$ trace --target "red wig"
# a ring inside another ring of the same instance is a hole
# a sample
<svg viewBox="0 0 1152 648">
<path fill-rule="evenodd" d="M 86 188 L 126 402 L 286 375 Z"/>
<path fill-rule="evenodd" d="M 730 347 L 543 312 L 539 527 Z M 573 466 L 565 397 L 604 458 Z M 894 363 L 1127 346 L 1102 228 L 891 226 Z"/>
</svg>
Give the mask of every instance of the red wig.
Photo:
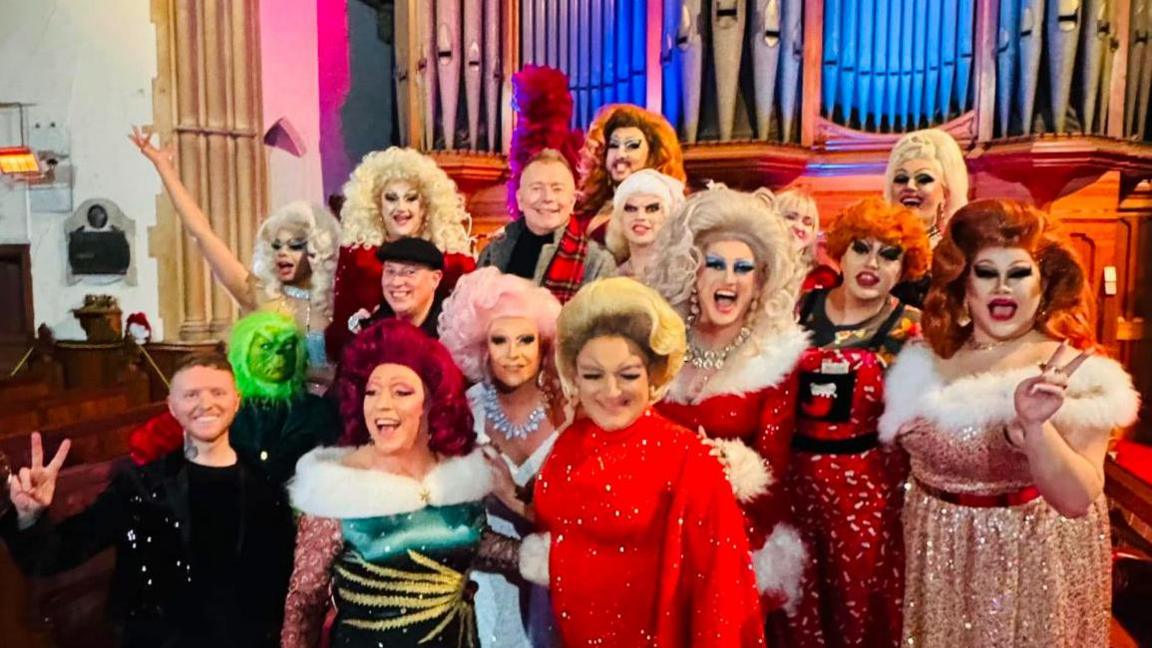
<svg viewBox="0 0 1152 648">
<path fill-rule="evenodd" d="M 425 405 L 429 437 L 428 443 L 431 450 L 444 456 L 458 456 L 468 454 L 476 443 L 472 414 L 465 395 L 465 379 L 440 341 L 429 337 L 413 325 L 391 317 L 375 324 L 358 334 L 345 348 L 336 389 L 340 412 L 344 422 L 344 431 L 340 441 L 341 445 L 361 445 L 369 442 L 370 436 L 364 422 L 363 405 L 366 384 L 372 372 L 381 364 L 398 364 L 412 369 L 421 379 L 425 388 L 426 400 Z"/>
<path fill-rule="evenodd" d="M 878 197 L 872 197 L 854 203 L 845 209 L 826 232 L 826 249 L 829 256 L 839 263 L 854 240 L 874 239 L 903 249 L 901 280 L 917 280 L 928 270 L 931 257 L 930 242 L 922 221 L 914 211 L 899 204 L 890 204 Z"/>
<path fill-rule="evenodd" d="M 1042 294 L 1034 327 L 1057 340 L 1065 340 L 1078 350 L 1095 346 L 1091 311 L 1092 301 L 1084 271 L 1069 241 L 1052 217 L 1035 208 L 1013 200 L 979 200 L 966 205 L 951 218 L 944 238 L 935 249 L 932 267 L 932 284 L 924 304 L 922 322 L 925 337 L 937 354 L 945 358 L 950 358 L 971 335 L 973 323 L 963 321 L 967 283 L 972 261 L 982 249 L 989 247 L 1023 248 L 1032 256 L 1039 269 Z"/>
<path fill-rule="evenodd" d="M 600 109 L 589 128 L 580 159 L 580 182 L 577 212 L 587 216 L 594 216 L 606 201 L 610 201 L 613 195 L 614 187 L 606 166 L 607 144 L 612 132 L 621 127 L 634 127 L 642 132 L 649 147 L 649 152 L 646 167 L 687 183 L 682 151 L 674 129 L 663 116 L 631 104 L 609 104 Z"/>
</svg>

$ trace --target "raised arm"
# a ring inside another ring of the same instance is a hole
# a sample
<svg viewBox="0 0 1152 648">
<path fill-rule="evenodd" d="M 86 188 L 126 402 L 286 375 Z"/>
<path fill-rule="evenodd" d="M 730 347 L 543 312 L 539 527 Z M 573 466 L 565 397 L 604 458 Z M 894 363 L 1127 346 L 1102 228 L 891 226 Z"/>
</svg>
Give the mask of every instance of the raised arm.
<svg viewBox="0 0 1152 648">
<path fill-rule="evenodd" d="M 250 273 L 236 255 L 212 229 L 210 221 L 180 178 L 172 160 L 172 145 L 157 149 L 151 142 L 152 132 L 147 129 L 133 126 L 130 139 L 147 159 L 153 163 L 184 227 L 193 238 L 217 279 L 244 309 L 255 309 L 257 305 L 253 301 L 248 284 Z"/>
</svg>

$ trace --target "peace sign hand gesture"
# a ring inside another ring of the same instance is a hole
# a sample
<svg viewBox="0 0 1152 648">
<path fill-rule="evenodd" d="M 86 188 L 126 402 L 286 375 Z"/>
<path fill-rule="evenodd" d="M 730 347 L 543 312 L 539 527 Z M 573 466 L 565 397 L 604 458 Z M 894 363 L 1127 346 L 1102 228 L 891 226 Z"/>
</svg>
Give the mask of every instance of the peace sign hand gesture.
<svg viewBox="0 0 1152 648">
<path fill-rule="evenodd" d="M 1060 365 L 1061 359 L 1067 348 L 1067 344 L 1063 341 L 1050 358 L 1041 365 L 1041 374 L 1024 380 L 1016 387 L 1014 401 L 1018 422 L 1026 429 L 1039 427 L 1049 420 L 1062 406 L 1069 378 L 1091 355 L 1091 350 L 1082 352 L 1065 365 Z"/>
<path fill-rule="evenodd" d="M 22 468 L 8 478 L 9 493 L 12 504 L 16 510 L 21 526 L 26 526 L 32 522 L 52 503 L 58 475 L 70 449 L 70 440 L 64 440 L 50 462 L 45 466 L 40 433 L 31 433 L 31 466 Z"/>
</svg>

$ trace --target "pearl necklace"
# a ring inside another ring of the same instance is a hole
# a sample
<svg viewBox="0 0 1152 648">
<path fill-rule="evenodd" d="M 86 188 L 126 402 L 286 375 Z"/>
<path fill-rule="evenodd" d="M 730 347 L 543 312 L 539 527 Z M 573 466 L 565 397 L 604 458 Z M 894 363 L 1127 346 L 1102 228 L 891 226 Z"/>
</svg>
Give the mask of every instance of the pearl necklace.
<svg viewBox="0 0 1152 648">
<path fill-rule="evenodd" d="M 538 430 L 546 415 L 545 409 L 543 404 L 538 405 L 529 415 L 527 421 L 521 424 L 513 424 L 501 405 L 496 388 L 489 383 L 483 383 L 483 388 L 480 395 L 480 401 L 485 413 L 486 419 L 491 422 L 494 429 L 508 440 L 524 439 L 533 434 Z"/>
<path fill-rule="evenodd" d="M 718 370 L 723 366 L 729 354 L 747 341 L 751 334 L 751 329 L 743 326 L 734 340 L 719 350 L 708 350 L 699 348 L 696 344 L 690 342 L 688 346 L 686 361 L 694 367 L 700 369 Z"/>
</svg>

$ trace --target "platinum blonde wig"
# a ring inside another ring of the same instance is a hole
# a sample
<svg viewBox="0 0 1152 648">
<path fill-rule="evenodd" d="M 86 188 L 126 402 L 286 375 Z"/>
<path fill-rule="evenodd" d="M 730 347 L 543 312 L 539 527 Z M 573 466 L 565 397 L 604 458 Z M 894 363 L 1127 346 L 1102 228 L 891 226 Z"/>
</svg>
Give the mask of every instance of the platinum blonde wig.
<svg viewBox="0 0 1152 648">
<path fill-rule="evenodd" d="M 488 358 L 487 344 L 489 327 L 495 319 L 506 317 L 520 317 L 532 320 L 537 328 L 542 362 L 546 359 L 547 350 L 551 349 L 556 333 L 556 321 L 562 307 L 549 290 L 517 276 L 504 274 L 491 265 L 460 277 L 451 295 L 444 301 L 438 324 L 440 341 L 448 350 L 456 364 L 471 382 L 479 382 L 486 377 Z"/>
<path fill-rule="evenodd" d="M 310 297 L 311 305 L 330 320 L 333 313 L 333 286 L 339 251 L 341 235 L 341 225 L 325 208 L 313 205 L 305 201 L 294 201 L 274 210 L 260 226 L 255 238 L 252 273 L 260 282 L 268 299 L 276 299 L 282 296 L 283 286 L 275 270 L 275 254 L 271 245 L 281 228 L 297 232 L 307 241 L 306 253 L 312 273 Z"/>
<path fill-rule="evenodd" d="M 386 184 L 393 181 L 402 180 L 413 184 L 420 196 L 426 214 L 420 237 L 429 240 L 444 253 L 457 253 L 472 256 L 472 247 L 470 238 L 471 218 L 453 180 L 429 157 L 409 148 L 391 147 L 383 151 L 370 152 L 362 159 L 343 188 L 346 201 L 342 211 L 343 237 L 342 244 L 348 246 L 380 246 L 386 238 L 381 210 L 381 194 Z"/>
<path fill-rule="evenodd" d="M 623 209 L 628 198 L 634 195 L 645 194 L 657 196 L 662 204 L 669 218 L 684 204 L 684 183 L 673 177 L 651 169 L 642 169 L 626 177 L 616 189 L 613 198 L 613 211 L 605 232 L 605 244 L 618 263 L 622 263 L 630 257 L 628 243 L 623 231 Z"/>
<path fill-rule="evenodd" d="M 707 245 L 715 241 L 740 240 L 750 247 L 756 260 L 760 290 L 756 300 L 756 310 L 748 312 L 746 323 L 754 331 L 750 341 L 762 343 L 790 328 L 795 320 L 795 307 L 803 275 L 799 253 L 793 249 L 793 238 L 776 210 L 772 193 L 764 188 L 752 193 L 736 191 L 715 183 L 708 189 L 689 196 L 682 209 L 665 223 L 655 244 L 661 251 L 662 261 L 647 268 L 644 283 L 658 291 L 684 319 L 688 318 L 691 298 Z"/>
<path fill-rule="evenodd" d="M 942 129 L 925 129 L 906 134 L 898 140 L 891 151 L 885 173 L 885 183 L 884 196 L 889 203 L 896 203 L 895 197 L 891 195 L 891 185 L 897 169 L 904 163 L 910 160 L 921 159 L 935 160 L 939 163 L 943 177 L 942 182 L 948 192 L 944 208 L 945 221 L 968 203 L 969 178 L 963 154 L 954 138 Z M 947 223 L 941 223 L 941 229 Z"/>
<path fill-rule="evenodd" d="M 781 216 L 789 212 L 794 212 L 802 217 L 808 215 L 813 218 L 814 226 L 812 241 L 802 252 L 802 261 L 805 268 L 814 263 L 821 230 L 820 219 L 816 202 L 810 193 L 802 189 L 796 188 L 791 188 L 776 194 L 774 204 L 777 211 Z M 787 221 L 784 227 L 788 228 Z"/>
</svg>

